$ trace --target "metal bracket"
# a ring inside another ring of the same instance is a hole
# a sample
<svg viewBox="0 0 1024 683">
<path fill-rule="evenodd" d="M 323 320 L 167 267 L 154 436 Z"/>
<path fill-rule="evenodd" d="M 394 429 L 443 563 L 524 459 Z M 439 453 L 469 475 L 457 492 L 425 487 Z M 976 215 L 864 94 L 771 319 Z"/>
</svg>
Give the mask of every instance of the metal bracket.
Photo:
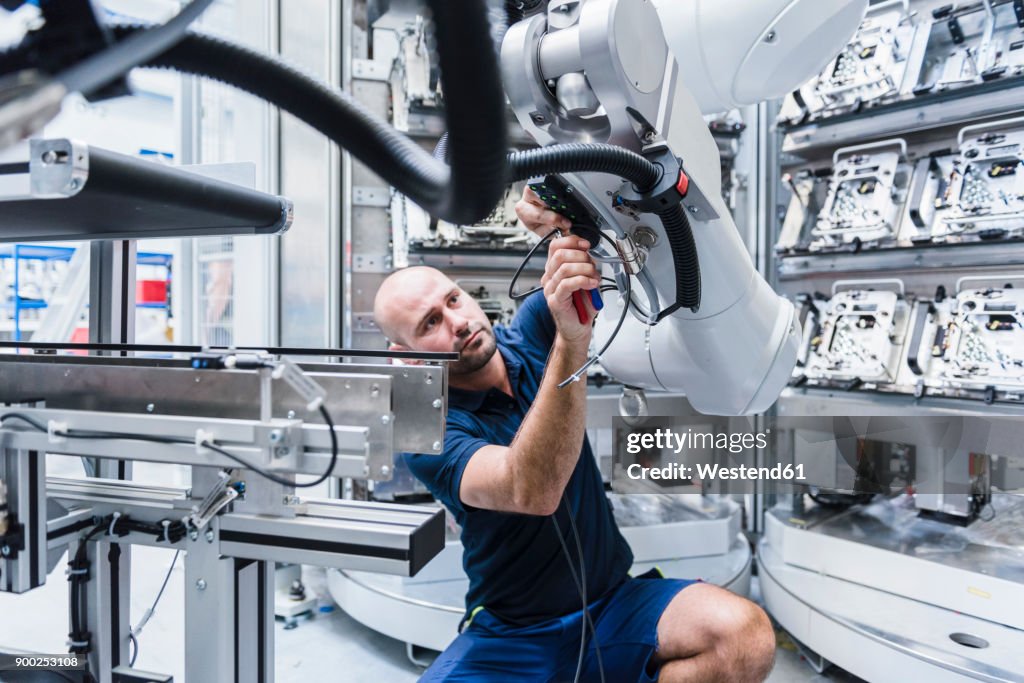
<svg viewBox="0 0 1024 683">
<path fill-rule="evenodd" d="M 392 199 L 390 188 L 386 186 L 356 186 L 352 188 L 353 193 L 352 203 L 356 206 L 363 206 L 381 208 L 386 208 L 390 207 Z"/>
<path fill-rule="evenodd" d="M 378 81 L 387 81 L 390 77 L 392 69 L 392 61 L 387 61 L 360 59 L 354 59 L 352 62 L 352 77 L 359 80 Z"/>
</svg>

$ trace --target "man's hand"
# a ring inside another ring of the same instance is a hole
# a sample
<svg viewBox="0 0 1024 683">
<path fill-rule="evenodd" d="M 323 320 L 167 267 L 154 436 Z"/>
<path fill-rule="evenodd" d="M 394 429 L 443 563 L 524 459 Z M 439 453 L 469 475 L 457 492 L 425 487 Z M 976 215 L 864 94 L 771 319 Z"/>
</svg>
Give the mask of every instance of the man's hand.
<svg viewBox="0 0 1024 683">
<path fill-rule="evenodd" d="M 591 323 L 581 324 L 572 299 L 573 291 L 599 288 L 600 284 L 600 274 L 596 265 L 587 252 L 591 245 L 584 239 L 568 234 L 552 241 L 549 246 L 545 273 L 541 280 L 549 308 L 555 321 L 559 334 L 565 341 L 589 344 Z M 569 219 L 549 209 L 534 191 L 526 186 L 522 198 L 515 206 L 516 214 L 525 226 L 540 237 L 544 237 L 557 229 L 567 233 L 572 225 Z M 593 321 L 597 313 L 588 295 L 583 297 L 589 321 Z"/>
<path fill-rule="evenodd" d="M 515 209 L 517 216 L 524 226 L 539 237 L 544 237 L 555 229 L 559 229 L 566 232 L 572 227 L 569 219 L 549 209 L 536 193 L 526 186 L 521 200 L 517 202 Z"/>
<path fill-rule="evenodd" d="M 599 270 L 587 251 L 591 247 L 588 241 L 573 235 L 555 239 L 550 243 L 545 272 L 541 280 L 549 309 L 554 319 L 559 336 L 568 343 L 588 345 L 592 330 L 591 323 L 597 314 L 588 295 L 582 297 L 588 314 L 588 323 L 581 323 L 572 298 L 573 292 L 598 288 L 601 282 Z"/>
</svg>

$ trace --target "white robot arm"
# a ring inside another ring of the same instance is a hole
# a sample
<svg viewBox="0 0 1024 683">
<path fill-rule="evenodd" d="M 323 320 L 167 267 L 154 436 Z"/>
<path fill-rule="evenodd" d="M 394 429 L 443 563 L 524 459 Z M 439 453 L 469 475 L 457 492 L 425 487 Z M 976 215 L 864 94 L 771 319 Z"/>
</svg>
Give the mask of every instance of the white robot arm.
<svg viewBox="0 0 1024 683">
<path fill-rule="evenodd" d="M 506 91 L 520 123 L 540 145 L 581 141 L 608 143 L 637 152 L 664 166 L 680 159 L 684 180 L 679 186 L 699 260 L 699 306 L 678 306 L 677 267 L 667 230 L 656 217 L 622 201 L 623 180 L 609 175 L 583 173 L 563 175 L 603 232 L 613 232 L 635 278 L 632 314 L 601 361 L 605 369 L 624 384 L 644 388 L 684 391 L 694 408 L 706 414 L 737 415 L 763 411 L 774 402 L 792 373 L 800 334 L 793 306 L 774 292 L 755 269 L 721 197 L 719 152 L 701 114 L 755 101 L 788 92 L 823 66 L 856 30 L 868 0 L 659 0 L 550 0 L 547 11 L 511 26 L 504 39 L 501 58 Z M 608 301 L 596 332 L 598 339 L 608 338 L 624 302 Z"/>
</svg>

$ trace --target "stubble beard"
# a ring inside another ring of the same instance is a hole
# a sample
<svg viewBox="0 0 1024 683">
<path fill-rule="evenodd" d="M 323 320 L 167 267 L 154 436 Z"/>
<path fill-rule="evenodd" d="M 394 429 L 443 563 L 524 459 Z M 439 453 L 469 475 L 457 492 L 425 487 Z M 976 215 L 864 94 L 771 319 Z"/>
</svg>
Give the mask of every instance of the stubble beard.
<svg viewBox="0 0 1024 683">
<path fill-rule="evenodd" d="M 455 349 L 461 353 L 459 360 L 449 365 L 449 374 L 453 376 L 462 376 L 474 373 L 486 366 L 497 350 L 496 339 L 492 330 L 486 328 L 482 328 L 478 331 L 477 338 L 470 343 L 470 348 Z"/>
</svg>

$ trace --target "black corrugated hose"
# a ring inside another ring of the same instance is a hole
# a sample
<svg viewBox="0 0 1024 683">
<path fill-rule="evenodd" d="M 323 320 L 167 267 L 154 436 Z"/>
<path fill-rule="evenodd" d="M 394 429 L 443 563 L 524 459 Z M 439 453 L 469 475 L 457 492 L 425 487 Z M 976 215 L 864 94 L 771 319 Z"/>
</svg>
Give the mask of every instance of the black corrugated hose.
<svg viewBox="0 0 1024 683">
<path fill-rule="evenodd" d="M 659 182 L 664 171 L 661 165 L 650 161 L 638 154 L 616 146 L 601 144 L 571 143 L 524 151 L 509 153 L 510 178 L 514 181 L 551 173 L 588 172 L 601 172 L 616 175 L 633 183 L 639 193 L 648 191 Z M 701 282 L 698 256 L 691 226 L 683 206 L 678 203 L 657 214 L 665 229 L 675 265 L 676 283 L 676 305 L 668 308 L 662 315 L 683 307 L 695 312 L 699 307 L 701 299 Z"/>
<path fill-rule="evenodd" d="M 689 309 L 694 313 L 698 310 L 701 300 L 701 280 L 698 256 L 691 226 L 683 206 L 678 203 L 658 213 L 660 219 L 665 229 L 672 253 L 676 277 L 676 297 L 678 306 Z"/>
<path fill-rule="evenodd" d="M 444 148 L 451 166 L 439 160 L 342 91 L 336 90 L 274 57 L 211 36 L 189 33 L 176 45 L 145 64 L 211 78 L 239 88 L 288 111 L 340 145 L 432 215 L 455 224 L 471 224 L 486 217 L 503 196 L 506 182 L 554 173 L 597 172 L 612 174 L 632 182 L 641 193 L 657 184 L 664 169 L 636 153 L 612 145 L 571 143 L 509 153 L 506 158 L 506 126 L 504 96 L 494 47 L 489 36 L 486 3 L 430 0 L 437 37 L 449 132 Z M 677 270 L 677 303 L 694 309 L 700 302 L 700 276 L 692 233 L 685 213 L 678 206 L 662 214 Z M 35 61 L 29 51 L 15 47 L 0 54 L 0 74 L 26 68 Z M 147 27 L 119 26 L 112 29 L 119 40 Z"/>
<path fill-rule="evenodd" d="M 490 38 L 486 3 L 431 0 L 446 105 L 450 167 L 432 156 L 394 128 L 365 109 L 348 94 L 325 85 L 277 59 L 215 37 L 190 33 L 179 44 L 148 62 L 145 66 L 165 67 L 222 81 L 259 97 L 295 115 L 348 150 L 363 163 L 433 215 L 454 223 L 472 223 L 487 217 L 504 193 L 506 136 L 505 102 L 495 50 Z M 145 27 L 124 26 L 113 29 L 119 40 Z"/>
<path fill-rule="evenodd" d="M 584 172 L 599 172 L 618 176 L 633 183 L 641 194 L 656 185 L 663 173 L 661 166 L 650 161 L 638 154 L 626 149 L 606 144 L 569 143 L 509 153 L 508 160 L 510 180 L 515 181 L 548 174 Z"/>
</svg>

